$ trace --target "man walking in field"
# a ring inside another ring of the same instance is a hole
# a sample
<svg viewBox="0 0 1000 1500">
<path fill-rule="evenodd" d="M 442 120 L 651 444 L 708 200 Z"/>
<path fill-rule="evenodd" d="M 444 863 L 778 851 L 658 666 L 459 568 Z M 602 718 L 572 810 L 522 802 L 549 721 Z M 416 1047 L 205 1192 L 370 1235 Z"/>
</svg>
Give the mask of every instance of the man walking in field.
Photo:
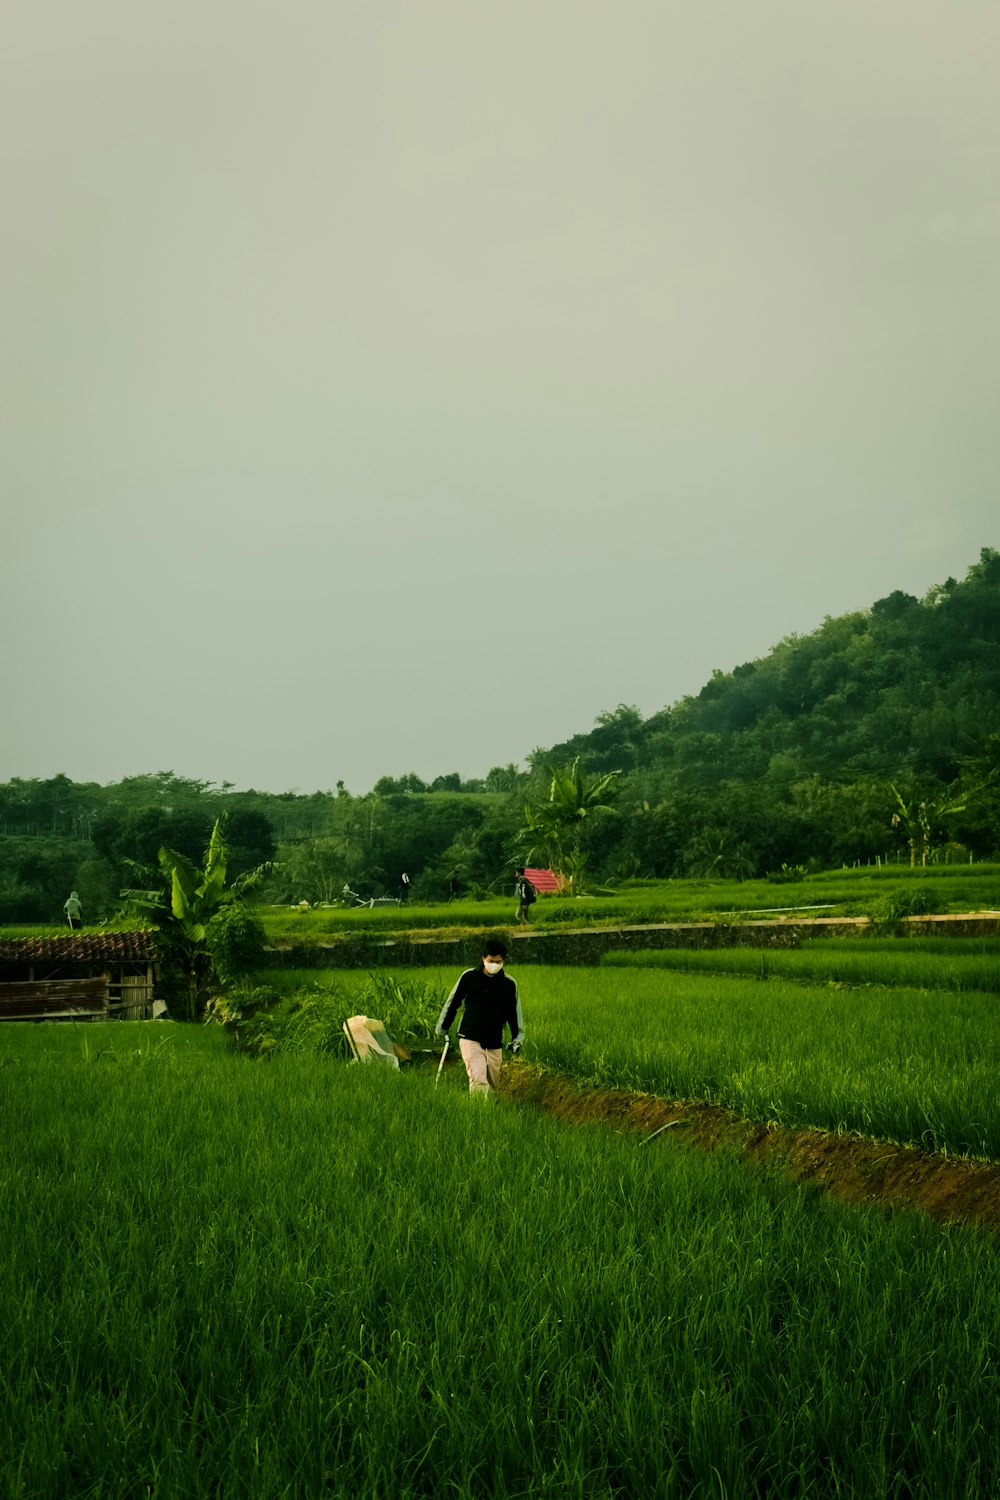
<svg viewBox="0 0 1000 1500">
<path fill-rule="evenodd" d="M 537 894 L 533 883 L 527 876 L 524 867 L 516 867 L 515 893 L 517 898 L 516 922 L 525 924 L 529 923 L 529 907 L 537 900 Z"/>
<path fill-rule="evenodd" d="M 520 1053 L 525 1034 L 517 984 L 504 970 L 507 953 L 506 945 L 500 937 L 490 936 L 484 942 L 479 967 L 463 971 L 442 1009 L 435 1032 L 442 1037 L 449 1031 L 461 1007 L 465 1009 L 459 1027 L 460 1051 L 468 1075 L 470 1093 L 487 1096 L 497 1088 L 502 1062 L 503 1030 L 506 1025 L 511 1033 L 511 1053 L 516 1056 Z"/>
</svg>

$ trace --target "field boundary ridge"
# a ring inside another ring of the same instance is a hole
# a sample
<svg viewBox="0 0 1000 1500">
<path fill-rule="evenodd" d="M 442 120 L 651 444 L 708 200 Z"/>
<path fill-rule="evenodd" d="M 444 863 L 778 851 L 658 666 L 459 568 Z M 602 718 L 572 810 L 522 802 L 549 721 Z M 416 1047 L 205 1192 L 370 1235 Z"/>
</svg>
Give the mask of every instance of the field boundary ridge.
<svg viewBox="0 0 1000 1500">
<path fill-rule="evenodd" d="M 507 1065 L 500 1076 L 500 1092 L 505 1098 L 522 1105 L 532 1105 L 571 1125 L 597 1121 L 619 1132 L 643 1135 L 651 1150 L 662 1149 L 669 1140 L 704 1150 L 733 1149 L 757 1170 L 776 1170 L 848 1204 L 918 1211 L 942 1223 L 963 1223 L 1000 1235 L 1000 1162 L 952 1156 L 860 1134 L 750 1120 L 727 1108 L 701 1101 L 675 1100 L 639 1092 L 598 1089 L 532 1064 L 518 1062 Z"/>
<path fill-rule="evenodd" d="M 511 945 L 510 963 L 597 965 L 606 951 L 683 948 L 702 949 L 738 946 L 793 948 L 814 937 L 884 935 L 885 929 L 864 916 L 760 921 L 721 920 L 695 923 L 663 923 L 605 927 L 576 927 L 523 931 L 504 929 Z M 328 942 L 272 945 L 267 949 L 272 967 L 328 967 L 435 966 L 472 965 L 479 961 L 480 932 L 456 938 L 404 935 L 390 939 L 345 937 Z M 902 918 L 893 928 L 900 936 L 933 935 L 980 937 L 1000 934 L 1000 911 L 929 915 Z"/>
</svg>

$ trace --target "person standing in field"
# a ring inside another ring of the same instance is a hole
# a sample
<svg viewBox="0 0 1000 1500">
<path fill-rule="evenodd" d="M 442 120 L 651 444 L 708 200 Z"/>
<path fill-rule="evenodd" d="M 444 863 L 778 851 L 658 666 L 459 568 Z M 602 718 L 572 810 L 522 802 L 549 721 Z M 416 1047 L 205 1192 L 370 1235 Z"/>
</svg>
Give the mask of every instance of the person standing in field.
<svg viewBox="0 0 1000 1500">
<path fill-rule="evenodd" d="M 404 871 L 400 876 L 399 887 L 399 900 L 400 904 L 406 904 L 409 898 L 410 886 L 410 878 L 407 872 Z"/>
<path fill-rule="evenodd" d="M 505 1025 L 510 1030 L 512 1055 L 520 1054 L 525 1034 L 517 984 L 504 969 L 507 953 L 506 945 L 500 937 L 492 936 L 484 940 L 480 965 L 463 972 L 448 997 L 438 1019 L 436 1034 L 441 1037 L 449 1031 L 460 1009 L 464 1007 L 459 1027 L 459 1047 L 469 1080 L 469 1093 L 487 1096 L 497 1088 L 502 1062 L 503 1033 Z"/>
<path fill-rule="evenodd" d="M 529 922 L 528 908 L 537 900 L 537 892 L 532 882 L 526 875 L 524 867 L 516 867 L 515 893 L 517 898 L 516 922 L 525 924 Z"/>
<path fill-rule="evenodd" d="M 82 927 L 82 905 L 77 891 L 73 890 L 64 905 L 64 912 L 67 917 L 68 923 L 71 930 Z"/>
</svg>

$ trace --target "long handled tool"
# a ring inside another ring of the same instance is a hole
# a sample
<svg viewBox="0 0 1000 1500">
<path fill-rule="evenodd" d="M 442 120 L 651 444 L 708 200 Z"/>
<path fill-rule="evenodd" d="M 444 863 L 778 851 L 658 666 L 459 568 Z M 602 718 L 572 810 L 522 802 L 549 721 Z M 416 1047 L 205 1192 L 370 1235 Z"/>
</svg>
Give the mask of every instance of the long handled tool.
<svg viewBox="0 0 1000 1500">
<path fill-rule="evenodd" d="M 443 1068 L 450 1043 L 450 1036 L 446 1035 L 444 1045 L 441 1056 L 435 1079 L 435 1088 L 436 1088 Z"/>
</svg>

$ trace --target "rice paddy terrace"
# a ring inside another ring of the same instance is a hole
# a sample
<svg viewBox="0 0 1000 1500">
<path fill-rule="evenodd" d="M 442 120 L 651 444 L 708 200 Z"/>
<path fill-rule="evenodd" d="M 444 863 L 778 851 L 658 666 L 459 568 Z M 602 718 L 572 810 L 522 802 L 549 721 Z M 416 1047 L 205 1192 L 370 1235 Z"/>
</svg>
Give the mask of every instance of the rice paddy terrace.
<svg viewBox="0 0 1000 1500">
<path fill-rule="evenodd" d="M 405 1067 L 397 1073 L 347 1064 L 341 1022 L 358 1011 L 379 1015 L 416 1056 L 431 1056 L 433 1023 L 455 965 L 365 967 L 281 967 L 218 1011 L 223 1024 L 10 1025 L 0 1029 L 0 1181 L 11 1246 L 0 1265 L 3 1360 L 0 1492 L 18 1496 L 235 1496 L 678 1497 L 980 1497 L 1000 1490 L 1000 1121 L 994 1093 L 1000 1053 L 996 1007 L 1000 938 L 985 928 L 975 936 L 868 936 L 775 946 L 607 952 L 599 965 L 515 964 L 529 1034 L 524 1061 L 506 1066 L 499 1100 L 470 1100 L 459 1068 Z M 989 907 L 956 886 L 953 912 Z"/>
</svg>

